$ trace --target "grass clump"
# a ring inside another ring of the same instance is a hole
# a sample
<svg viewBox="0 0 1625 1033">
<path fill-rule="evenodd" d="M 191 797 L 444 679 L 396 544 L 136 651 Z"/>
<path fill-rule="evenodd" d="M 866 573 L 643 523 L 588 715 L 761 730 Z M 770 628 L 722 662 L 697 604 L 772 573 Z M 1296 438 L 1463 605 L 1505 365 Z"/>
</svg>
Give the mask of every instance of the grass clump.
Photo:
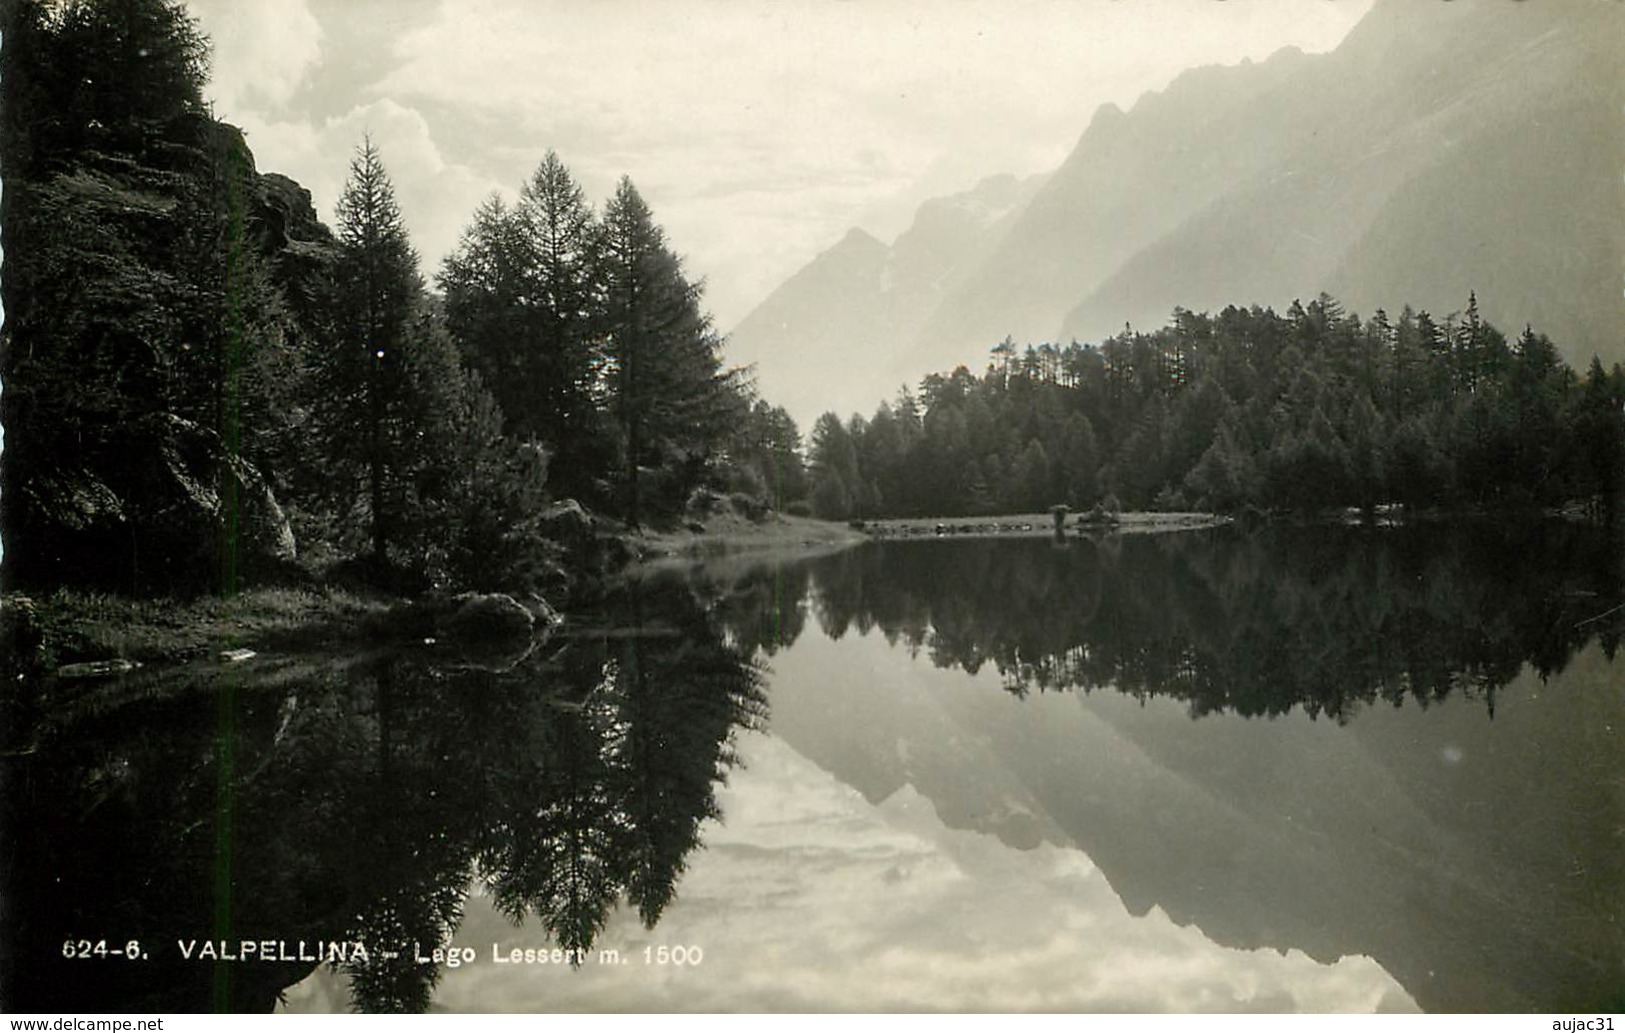
<svg viewBox="0 0 1625 1033">
<path fill-rule="evenodd" d="M 228 598 L 204 597 L 186 601 L 137 599 L 102 593 L 62 589 L 39 597 L 7 596 L 3 603 L 6 645 L 13 656 L 12 666 L 44 672 L 66 663 L 94 660 L 125 659 L 141 663 L 182 661 L 240 647 L 316 645 L 346 636 L 369 617 L 385 610 L 387 604 L 342 590 L 272 587 L 250 590 Z"/>
</svg>

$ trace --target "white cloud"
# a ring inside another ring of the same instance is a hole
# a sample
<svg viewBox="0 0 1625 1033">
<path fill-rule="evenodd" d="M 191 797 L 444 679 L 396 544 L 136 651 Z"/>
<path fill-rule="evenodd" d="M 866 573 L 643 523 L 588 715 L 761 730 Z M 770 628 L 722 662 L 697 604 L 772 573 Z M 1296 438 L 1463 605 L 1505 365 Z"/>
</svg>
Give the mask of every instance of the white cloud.
<svg viewBox="0 0 1625 1033">
<path fill-rule="evenodd" d="M 1135 4 L 898 0 L 877 4 L 684 2 L 533 3 L 528 0 L 481 0 L 442 8 L 441 18 L 398 39 L 399 66 L 375 87 L 379 93 L 482 115 L 509 144 L 530 139 L 536 156 L 553 146 L 595 193 L 623 173 L 633 176 L 697 274 L 709 274 L 711 302 L 725 328 L 798 266 L 840 237 L 861 212 L 892 199 L 893 208 L 910 208 L 925 196 L 913 188 L 930 168 L 961 190 L 985 174 L 1046 172 L 1064 157 L 1099 102 L 1129 103 L 1189 64 L 1265 56 L 1286 42 L 1329 47 L 1361 11 L 1363 4 Z"/>
<path fill-rule="evenodd" d="M 507 185 L 489 179 L 470 167 L 446 160 L 422 114 L 388 98 L 357 107 L 340 117 L 327 119 L 317 126 L 302 122 L 266 120 L 251 113 L 240 120 L 262 170 L 286 173 L 310 190 L 318 215 L 331 225 L 335 220 L 335 208 L 357 148 L 368 135 L 379 150 L 410 233 L 422 259 L 424 276 L 432 281 L 442 257 L 456 245 L 468 217 L 485 197 Z"/>
<path fill-rule="evenodd" d="M 305 0 L 191 0 L 190 6 L 213 43 L 213 73 L 210 92 L 222 117 L 229 119 L 244 112 L 278 108 L 287 103 L 322 58 L 322 30 Z"/>
<path fill-rule="evenodd" d="M 324 61 L 345 61 L 347 55 L 330 53 L 324 46 L 324 33 L 307 0 L 190 0 L 190 5 L 213 44 L 213 72 L 208 93 L 218 116 L 243 127 L 260 169 L 288 174 L 310 190 L 319 216 L 331 224 L 352 156 L 365 135 L 370 134 L 382 153 L 406 221 L 424 261 L 424 273 L 431 280 L 443 255 L 455 246 L 467 217 L 487 194 L 506 185 L 445 157 L 427 119 L 417 110 L 385 94 L 352 105 L 344 115 L 315 118 L 295 109 L 294 101 Z"/>
<path fill-rule="evenodd" d="M 1367 0 L 1308 4 L 1300 0 L 1084 2 L 1069 0 L 883 0 L 873 3 L 603 0 L 466 0 L 397 16 L 390 6 L 355 0 L 313 19 L 309 0 L 191 0 L 217 42 L 215 95 L 225 115 L 254 131 L 261 165 L 321 181 L 341 176 L 354 139 L 335 140 L 334 112 L 371 112 L 428 266 L 433 267 L 488 188 L 514 192 L 548 148 L 557 150 L 591 196 L 602 201 L 622 173 L 632 175 L 695 276 L 707 276 L 709 304 L 726 330 L 768 291 L 864 216 L 885 237 L 896 233 L 920 199 L 967 187 L 986 174 L 1047 172 L 1065 156 L 1100 102 L 1128 103 L 1191 64 L 1258 59 L 1289 43 L 1319 50 L 1333 45 L 1368 5 Z M 347 96 L 309 96 L 312 90 L 338 90 Z M 320 145 L 319 161 L 298 147 Z"/>
</svg>

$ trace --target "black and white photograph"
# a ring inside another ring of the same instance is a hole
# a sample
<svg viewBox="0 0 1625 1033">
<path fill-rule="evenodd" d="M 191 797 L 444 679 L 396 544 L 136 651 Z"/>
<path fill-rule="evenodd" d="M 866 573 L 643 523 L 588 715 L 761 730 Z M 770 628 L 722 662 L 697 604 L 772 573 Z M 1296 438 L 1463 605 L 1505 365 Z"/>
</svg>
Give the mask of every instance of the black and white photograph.
<svg viewBox="0 0 1625 1033">
<path fill-rule="evenodd" d="M 45 1018 L 260 1013 L 1239 1014 L 1518 1015 L 1533 1029 L 1610 1030 L 1625 1006 L 1625 2 L 1583 0 L 0 0 L 0 1012 Z"/>
</svg>

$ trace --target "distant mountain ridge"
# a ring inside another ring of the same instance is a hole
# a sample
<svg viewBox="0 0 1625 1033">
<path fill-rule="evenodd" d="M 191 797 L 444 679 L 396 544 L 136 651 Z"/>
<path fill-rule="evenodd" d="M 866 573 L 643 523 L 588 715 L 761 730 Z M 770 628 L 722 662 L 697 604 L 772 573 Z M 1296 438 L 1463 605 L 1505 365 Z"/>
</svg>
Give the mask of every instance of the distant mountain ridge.
<svg viewBox="0 0 1625 1033">
<path fill-rule="evenodd" d="M 951 295 L 976 258 L 999 241 L 1044 179 L 1002 176 L 985 179 L 970 191 L 925 202 L 918 210 L 912 225 L 889 246 L 856 227 L 774 291 L 730 333 L 730 353 L 736 361 L 757 362 L 764 395 L 787 408 L 805 430 L 824 408 L 870 408 L 880 398 L 923 374 L 896 342 L 913 338 L 923 321 Z"/>
<path fill-rule="evenodd" d="M 1145 330 L 1165 323 L 1174 306 L 1215 310 L 1229 304 L 1285 305 L 1327 291 L 1361 314 L 1409 303 L 1441 316 L 1460 309 L 1476 290 L 1486 317 L 1512 334 L 1528 322 L 1550 335 L 1574 364 L 1625 360 L 1625 6 L 1604 0 L 1541 3 L 1408 3 L 1380 0 L 1335 51 L 1313 56 L 1288 48 L 1261 63 L 1192 69 L 1124 111 L 1103 105 L 1061 167 L 1043 180 L 990 179 L 964 195 L 926 202 L 912 227 L 890 247 L 866 234 L 848 236 L 775 291 L 731 335 L 735 355 L 758 362 L 762 387 L 807 425 L 820 410 L 868 412 L 900 384 L 978 357 L 1000 339 L 1097 341 L 1130 323 Z"/>
</svg>

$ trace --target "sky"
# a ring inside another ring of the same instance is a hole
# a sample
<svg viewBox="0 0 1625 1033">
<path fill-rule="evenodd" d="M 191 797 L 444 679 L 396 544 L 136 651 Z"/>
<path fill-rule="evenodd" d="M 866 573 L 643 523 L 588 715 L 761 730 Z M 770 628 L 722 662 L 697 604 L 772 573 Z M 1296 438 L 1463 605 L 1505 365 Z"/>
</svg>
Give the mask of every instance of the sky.
<svg viewBox="0 0 1625 1033">
<path fill-rule="evenodd" d="M 478 204 L 494 192 L 512 198 L 548 150 L 555 150 L 599 206 L 623 174 L 632 177 L 693 279 L 705 279 L 707 308 L 725 333 L 786 278 L 856 225 L 888 241 L 904 229 L 921 200 L 969 188 L 986 175 L 1048 173 L 1065 158 L 1100 103 L 1127 107 L 1189 66 L 1263 59 L 1285 45 L 1320 52 L 1334 47 L 1371 4 L 1365 0 L 594 0 L 187 0 L 214 44 L 211 96 L 217 116 L 244 128 L 260 169 L 288 174 L 310 190 L 320 215 L 329 222 L 353 152 L 365 133 L 379 146 L 428 277 L 432 278 Z"/>
</svg>

